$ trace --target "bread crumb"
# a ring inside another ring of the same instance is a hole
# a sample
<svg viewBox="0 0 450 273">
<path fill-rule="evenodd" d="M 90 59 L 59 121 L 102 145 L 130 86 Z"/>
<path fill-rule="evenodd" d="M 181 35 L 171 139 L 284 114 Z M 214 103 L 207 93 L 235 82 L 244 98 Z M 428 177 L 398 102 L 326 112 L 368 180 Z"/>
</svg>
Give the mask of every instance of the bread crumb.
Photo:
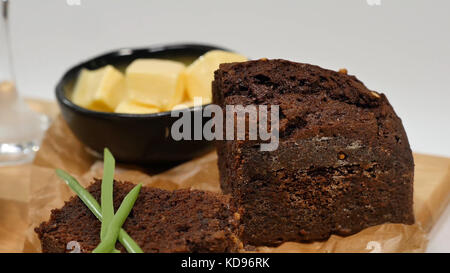
<svg viewBox="0 0 450 273">
<path fill-rule="evenodd" d="M 342 68 L 338 70 L 338 74 L 339 73 L 347 75 L 348 71 L 346 68 Z"/>
<path fill-rule="evenodd" d="M 371 91 L 371 93 L 374 97 L 379 98 L 380 98 L 380 96 L 377 92 L 373 91 Z"/>
<path fill-rule="evenodd" d="M 241 220 L 240 219 L 240 214 L 236 212 L 234 214 L 234 219 L 237 221 Z"/>
</svg>

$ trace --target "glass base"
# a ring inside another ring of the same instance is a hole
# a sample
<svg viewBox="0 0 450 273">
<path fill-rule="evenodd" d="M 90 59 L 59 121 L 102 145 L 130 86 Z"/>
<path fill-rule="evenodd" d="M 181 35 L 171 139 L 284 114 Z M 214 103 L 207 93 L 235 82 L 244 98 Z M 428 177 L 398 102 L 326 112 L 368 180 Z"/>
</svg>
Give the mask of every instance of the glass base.
<svg viewBox="0 0 450 273">
<path fill-rule="evenodd" d="M 32 123 L 28 123 L 28 126 L 20 126 L 25 124 L 19 122 L 20 134 L 23 137 L 17 137 L 18 141 L 5 140 L 0 140 L 0 166 L 16 165 L 30 162 L 34 159 L 35 153 L 39 150 L 41 141 L 45 131 L 49 126 L 52 121 L 45 115 L 34 113 L 30 111 L 31 115 L 33 116 Z M 17 127 L 13 128 L 9 128 L 12 133 Z"/>
<path fill-rule="evenodd" d="M 29 141 L 31 142 L 19 143 L 0 143 L 0 166 L 15 165 L 29 162 L 33 160 L 35 154 L 39 149 L 39 143 L 36 141 Z"/>
</svg>

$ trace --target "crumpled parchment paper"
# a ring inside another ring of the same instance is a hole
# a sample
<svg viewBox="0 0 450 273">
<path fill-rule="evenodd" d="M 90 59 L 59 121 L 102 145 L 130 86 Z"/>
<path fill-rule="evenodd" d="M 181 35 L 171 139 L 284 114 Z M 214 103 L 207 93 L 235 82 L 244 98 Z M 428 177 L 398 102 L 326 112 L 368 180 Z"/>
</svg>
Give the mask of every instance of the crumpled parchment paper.
<svg viewBox="0 0 450 273">
<path fill-rule="evenodd" d="M 91 182 L 93 177 L 102 177 L 102 161 L 90 155 L 83 146 L 73 135 L 62 118 L 58 117 L 48 131 L 33 164 L 24 167 L 20 172 L 29 172 L 29 198 L 25 200 L 6 199 L 0 195 L 0 251 L 41 252 L 40 243 L 34 231 L 35 227 L 49 218 L 51 209 L 58 208 L 74 193 L 55 175 L 54 168 L 62 168 L 76 177 L 84 187 Z M 259 247 L 256 251 L 263 252 L 424 252 L 427 244 L 427 234 L 449 201 L 450 191 L 450 159 L 416 154 L 415 193 L 414 199 L 415 203 L 416 225 L 385 224 L 368 228 L 354 235 L 346 237 L 332 236 L 325 242 L 303 243 L 288 242 L 276 247 Z M 220 192 L 216 153 L 214 151 L 201 157 L 161 172 L 149 166 L 141 167 L 122 165 L 117 166 L 115 178 L 170 190 L 189 187 L 197 189 Z M 9 191 L 14 192 L 14 187 L 10 187 Z M 15 175 L 12 170 L 9 175 Z M 7 196 L 14 196 L 13 192 Z"/>
</svg>

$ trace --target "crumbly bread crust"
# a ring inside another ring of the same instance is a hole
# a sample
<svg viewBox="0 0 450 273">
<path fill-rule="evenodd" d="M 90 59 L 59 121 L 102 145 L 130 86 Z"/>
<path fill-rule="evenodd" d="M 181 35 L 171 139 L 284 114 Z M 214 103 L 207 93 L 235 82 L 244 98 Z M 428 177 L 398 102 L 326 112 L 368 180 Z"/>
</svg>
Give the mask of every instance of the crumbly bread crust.
<svg viewBox="0 0 450 273">
<path fill-rule="evenodd" d="M 325 69 L 312 65 L 281 60 L 259 60 L 239 63 L 222 64 L 215 74 L 213 85 L 213 102 L 223 107 L 227 105 L 280 105 L 280 139 L 278 149 L 272 152 L 261 152 L 256 141 L 217 141 L 221 187 L 224 192 L 232 195 L 234 204 L 242 209 L 241 222 L 242 241 L 256 245 L 276 245 L 286 241 L 305 241 L 326 239 L 332 234 L 347 235 L 355 233 L 367 227 L 388 222 L 410 224 L 414 223 L 413 206 L 413 182 L 414 166 L 412 154 L 404 128 L 385 95 L 369 90 L 354 76 Z"/>
<path fill-rule="evenodd" d="M 133 208 L 123 227 L 145 252 L 237 252 L 242 246 L 236 235 L 238 223 L 234 208 L 229 202 L 229 196 L 204 191 L 184 189 L 171 191 L 148 187 L 143 187 Z M 41 241 L 43 252 L 70 252 L 66 248 L 68 242 L 75 241 L 80 244 L 82 252 L 91 252 L 100 242 L 100 230 L 101 224 L 77 196 L 73 196 L 62 208 L 52 210 L 50 220 L 43 223 L 35 230 Z M 120 182 L 114 181 L 114 205 L 116 211 L 127 193 L 133 188 L 134 184 L 127 182 Z M 97 180 L 86 189 L 97 199 L 100 200 L 101 186 L 101 181 Z M 116 247 L 124 253 L 125 249 L 118 243 Z"/>
</svg>

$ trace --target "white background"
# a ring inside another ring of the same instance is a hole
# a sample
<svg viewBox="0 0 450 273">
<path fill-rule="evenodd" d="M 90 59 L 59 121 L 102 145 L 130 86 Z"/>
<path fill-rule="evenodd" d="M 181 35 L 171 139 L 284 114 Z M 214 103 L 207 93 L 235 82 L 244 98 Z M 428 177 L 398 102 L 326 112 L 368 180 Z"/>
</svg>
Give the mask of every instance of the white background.
<svg viewBox="0 0 450 273">
<path fill-rule="evenodd" d="M 169 0 L 162 1 L 136 0 L 11 0 L 12 38 L 19 90 L 24 96 L 53 99 L 54 86 L 64 71 L 82 60 L 112 49 L 123 47 L 139 47 L 170 42 L 200 42 L 216 44 L 232 49 L 253 58 L 281 58 L 315 64 L 332 69 L 347 68 L 350 74 L 354 74 L 371 89 L 385 93 L 403 121 L 414 151 L 445 156 L 450 156 L 450 85 L 448 81 L 450 74 L 450 1 L 442 0 L 425 1 L 397 0 L 380 0 L 380 5 L 369 5 L 366 0 L 291 1 L 235 0 L 218 1 L 210 0 L 197 1 Z M 429 251 L 450 251 L 450 212 L 448 209 L 431 236 Z"/>
</svg>

